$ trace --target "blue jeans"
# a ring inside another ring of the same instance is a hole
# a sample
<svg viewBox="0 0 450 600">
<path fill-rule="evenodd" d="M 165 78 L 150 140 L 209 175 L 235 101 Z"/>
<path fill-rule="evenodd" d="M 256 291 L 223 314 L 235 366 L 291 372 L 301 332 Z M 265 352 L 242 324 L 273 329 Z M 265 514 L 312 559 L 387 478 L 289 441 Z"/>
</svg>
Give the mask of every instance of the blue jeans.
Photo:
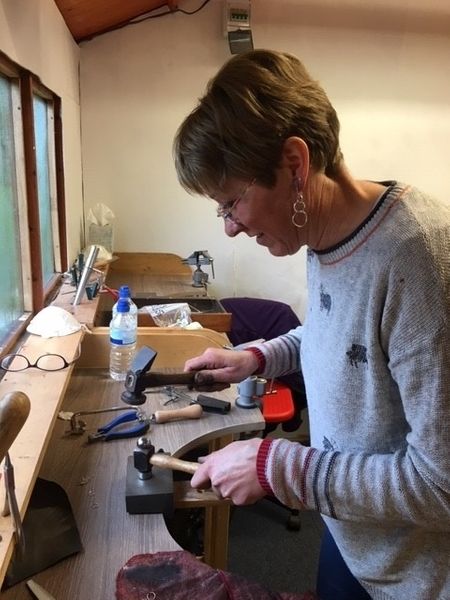
<svg viewBox="0 0 450 600">
<path fill-rule="evenodd" d="M 370 596 L 352 574 L 345 563 L 335 542 L 327 527 L 325 528 L 320 551 L 317 581 L 317 594 L 321 600 L 370 600 Z"/>
</svg>

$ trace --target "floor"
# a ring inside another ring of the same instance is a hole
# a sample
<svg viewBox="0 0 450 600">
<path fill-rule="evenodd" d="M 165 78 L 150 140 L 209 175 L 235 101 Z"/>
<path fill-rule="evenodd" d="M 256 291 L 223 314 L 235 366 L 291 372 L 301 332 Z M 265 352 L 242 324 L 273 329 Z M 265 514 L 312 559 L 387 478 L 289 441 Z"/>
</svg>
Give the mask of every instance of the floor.
<svg viewBox="0 0 450 600">
<path fill-rule="evenodd" d="M 229 570 L 253 580 L 275 591 L 297 593 L 301 593 L 314 590 L 315 586 L 320 543 L 324 524 L 319 514 L 314 511 L 304 511 L 300 513 L 300 531 L 291 531 L 286 526 L 289 513 L 287 509 L 267 500 L 262 500 L 255 505 L 246 507 L 235 507 L 232 512 L 230 526 L 229 549 Z M 294 441 L 305 442 L 309 436 L 306 413 L 302 427 L 293 433 L 284 432 L 280 426 L 269 435 L 272 437 L 281 437 Z"/>
</svg>

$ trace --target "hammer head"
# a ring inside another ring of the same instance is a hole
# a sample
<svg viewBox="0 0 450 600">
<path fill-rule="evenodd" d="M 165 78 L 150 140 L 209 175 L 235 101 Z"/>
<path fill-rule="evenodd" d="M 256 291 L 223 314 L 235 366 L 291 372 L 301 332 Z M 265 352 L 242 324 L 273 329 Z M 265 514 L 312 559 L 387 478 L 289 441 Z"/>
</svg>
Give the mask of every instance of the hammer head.
<svg viewBox="0 0 450 600">
<path fill-rule="evenodd" d="M 216 383 L 211 373 L 195 372 L 169 373 L 148 372 L 152 365 L 157 355 L 156 351 L 144 345 L 135 356 L 126 377 L 125 384 L 125 389 L 121 396 L 122 401 L 131 405 L 140 405 L 146 402 L 146 397 L 143 391 L 147 388 L 181 384 L 186 385 L 191 389 L 195 388 L 200 391 L 220 391 L 230 386 L 226 383 Z"/>
<path fill-rule="evenodd" d="M 196 373 L 192 372 L 174 373 L 168 373 L 148 372 L 152 365 L 157 355 L 156 351 L 144 345 L 135 356 L 125 378 L 125 391 L 121 394 L 121 398 L 125 403 L 133 405 L 142 405 L 146 400 L 145 394 L 143 393 L 146 388 L 166 386 L 166 385 L 181 384 L 191 386 L 194 384 Z"/>
<path fill-rule="evenodd" d="M 155 448 L 148 437 L 140 437 L 132 457 L 129 457 L 127 465 L 126 500 L 126 509 L 129 514 L 164 514 L 169 517 L 173 512 L 173 471 L 152 466 L 150 459 L 155 453 Z"/>
<path fill-rule="evenodd" d="M 125 383 L 125 391 L 122 393 L 121 398 L 125 403 L 133 405 L 139 405 L 144 403 L 146 399 L 145 395 L 143 393 L 148 385 L 144 378 L 145 375 L 152 365 L 157 355 L 156 351 L 144 345 L 135 356 L 128 372 L 127 373 Z"/>
</svg>

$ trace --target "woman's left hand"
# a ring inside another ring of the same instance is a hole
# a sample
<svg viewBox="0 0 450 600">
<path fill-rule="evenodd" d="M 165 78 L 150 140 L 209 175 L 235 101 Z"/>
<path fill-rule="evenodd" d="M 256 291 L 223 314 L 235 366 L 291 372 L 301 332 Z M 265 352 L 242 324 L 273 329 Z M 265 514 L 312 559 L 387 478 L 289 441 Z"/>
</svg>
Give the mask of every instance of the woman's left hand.
<svg viewBox="0 0 450 600">
<path fill-rule="evenodd" d="M 256 438 L 250 440 L 234 442 L 222 449 L 198 460 L 202 463 L 191 479 L 191 486 L 195 488 L 206 488 L 210 486 L 221 498 L 229 498 L 236 505 L 252 504 L 266 495 L 258 480 L 256 466 L 257 454 L 263 439 Z"/>
</svg>

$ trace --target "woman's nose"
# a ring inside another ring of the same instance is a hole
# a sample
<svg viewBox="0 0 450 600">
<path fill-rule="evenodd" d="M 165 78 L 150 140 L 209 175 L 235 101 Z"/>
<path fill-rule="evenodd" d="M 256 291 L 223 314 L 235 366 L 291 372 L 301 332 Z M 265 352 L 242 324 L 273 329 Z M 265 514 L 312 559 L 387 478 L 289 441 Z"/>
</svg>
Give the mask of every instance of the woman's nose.
<svg viewBox="0 0 450 600">
<path fill-rule="evenodd" d="M 224 220 L 224 227 L 226 235 L 230 237 L 234 237 L 236 236 L 244 230 L 244 228 L 240 223 L 236 222 L 229 218 Z"/>
</svg>

